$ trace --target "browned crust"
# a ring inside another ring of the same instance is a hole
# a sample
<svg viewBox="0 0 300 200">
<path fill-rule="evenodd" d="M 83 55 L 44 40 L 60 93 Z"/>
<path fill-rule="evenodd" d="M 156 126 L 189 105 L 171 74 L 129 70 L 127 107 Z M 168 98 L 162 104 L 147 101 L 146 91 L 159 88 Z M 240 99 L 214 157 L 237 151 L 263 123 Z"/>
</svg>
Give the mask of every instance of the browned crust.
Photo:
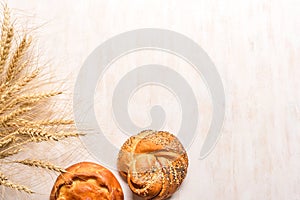
<svg viewBox="0 0 300 200">
<path fill-rule="evenodd" d="M 135 136 L 130 137 L 123 145 L 119 153 L 118 162 L 118 169 L 120 174 L 127 182 L 131 190 L 136 194 L 146 199 L 157 200 L 161 200 L 166 199 L 172 195 L 179 187 L 183 181 L 186 175 L 188 166 L 188 157 L 184 148 L 178 139 L 173 135 L 164 131 L 156 131 L 148 130 L 142 132 Z"/>
<path fill-rule="evenodd" d="M 60 193 L 64 186 L 64 196 L 63 200 L 82 200 L 87 199 L 87 196 L 93 200 L 103 199 L 114 200 L 123 200 L 124 198 L 123 192 L 121 187 L 118 181 L 112 173 L 107 169 L 102 166 L 95 163 L 87 162 L 82 162 L 71 166 L 65 170 L 68 171 L 60 175 L 57 179 L 51 191 L 50 200 L 55 200 L 59 199 Z M 94 182 L 90 182 L 91 179 Z"/>
</svg>

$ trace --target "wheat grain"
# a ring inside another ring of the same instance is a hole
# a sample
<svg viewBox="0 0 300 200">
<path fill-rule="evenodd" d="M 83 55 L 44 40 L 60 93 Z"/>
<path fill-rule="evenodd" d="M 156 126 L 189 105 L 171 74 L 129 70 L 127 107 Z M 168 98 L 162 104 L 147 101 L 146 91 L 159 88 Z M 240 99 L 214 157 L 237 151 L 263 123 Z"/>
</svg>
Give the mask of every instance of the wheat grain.
<svg viewBox="0 0 300 200">
<path fill-rule="evenodd" d="M 4 105 L 7 101 L 9 99 L 15 94 L 16 94 L 31 81 L 38 75 L 35 73 L 34 73 L 29 76 L 25 77 L 24 79 L 20 81 L 15 85 L 9 88 L 7 88 L 7 89 L 0 97 L 0 105 Z"/>
<path fill-rule="evenodd" d="M 36 70 L 31 73 L 31 74 L 26 76 L 21 80 L 19 81 L 14 85 L 6 91 L 5 91 L 3 95 L 1 95 L 0 100 L 0 105 L 2 104 L 8 99 L 12 97 L 12 95 L 17 93 L 30 82 L 37 77 L 40 71 L 40 69 L 36 69 Z"/>
<path fill-rule="evenodd" d="M 30 159 L 27 159 L 23 160 L 15 161 L 15 162 L 26 165 L 31 166 L 43 168 L 62 173 L 66 172 L 65 169 L 64 169 L 49 162 L 40 160 Z"/>
<path fill-rule="evenodd" d="M 15 74 L 18 70 L 18 64 L 19 62 L 22 58 L 26 52 L 26 49 L 30 46 L 31 40 L 32 39 L 27 39 L 27 37 L 25 34 L 22 41 L 15 52 L 8 67 L 6 74 L 6 82 L 7 82 L 11 81 L 14 77 Z"/>
<path fill-rule="evenodd" d="M 14 127 L 18 128 L 22 127 L 31 128 L 37 128 L 37 129 L 41 127 L 37 124 L 31 121 L 25 119 L 19 118 L 15 119 L 12 121 L 5 124 L 9 127 Z M 19 131 L 15 132 L 18 133 L 18 132 Z"/>
<path fill-rule="evenodd" d="M 0 117 L 0 125 L 1 123 L 4 127 L 5 125 L 6 124 L 3 124 L 10 120 L 19 116 L 25 113 L 30 110 L 32 109 L 29 107 L 23 107 L 25 108 L 20 108 L 16 110 L 15 110 L 8 114 Z"/>
<path fill-rule="evenodd" d="M 81 134 L 77 132 L 67 132 L 63 131 L 58 133 L 57 134 L 53 133 L 56 137 L 56 138 L 60 139 L 72 137 L 77 137 L 81 135 L 85 135 L 83 134 Z"/>
<path fill-rule="evenodd" d="M 37 124 L 46 126 L 61 125 L 69 125 L 74 124 L 74 120 L 70 120 L 58 119 L 53 119 L 55 120 L 50 120 L 38 121 L 34 122 Z"/>
<path fill-rule="evenodd" d="M 21 128 L 19 127 L 33 128 L 37 129 L 41 128 L 41 125 L 40 125 L 36 123 L 35 122 L 20 118 L 16 118 L 18 119 L 14 119 L 14 121 L 6 123 L 6 124 L 8 127 Z M 17 132 L 18 134 L 18 131 Z"/>
<path fill-rule="evenodd" d="M 7 180 L 4 180 L 0 179 L 0 185 L 1 185 L 14 189 L 19 191 L 23 191 L 30 194 L 35 193 L 27 187 L 25 186 L 14 183 Z"/>
<path fill-rule="evenodd" d="M 1 151 L 0 150 L 0 155 L 3 154 L 4 154 L 10 151 L 14 150 L 18 150 L 15 154 L 19 153 L 19 152 L 23 150 L 20 148 L 27 144 L 34 141 L 31 137 L 30 139 L 22 140 L 16 140 L 19 142 L 14 143 L 5 149 Z M 12 155 L 14 155 L 13 153 Z"/>
<path fill-rule="evenodd" d="M 8 180 L 8 179 L 1 171 L 0 174 L 0 180 Z"/>
<path fill-rule="evenodd" d="M 32 193 L 34 192 L 25 186 L 17 184 L 10 182 L 6 176 L 1 172 L 0 173 L 0 185 L 1 185 L 11 188 L 21 191 L 24 191 L 31 194 Z"/>
<path fill-rule="evenodd" d="M 46 92 L 40 93 L 34 94 L 36 93 L 31 94 L 27 94 L 19 96 L 13 99 L 7 106 L 0 109 L 0 114 L 1 114 L 5 113 L 3 112 L 19 104 L 32 104 L 44 99 L 46 99 L 63 93 L 59 91 L 53 91 L 51 92 Z"/>
<path fill-rule="evenodd" d="M 58 141 L 58 138 L 53 135 L 54 134 L 49 134 L 41 129 L 23 127 L 18 130 L 18 132 L 19 134 L 31 136 L 33 140 L 40 141 L 42 140 L 43 141 L 51 140 Z"/>
<path fill-rule="evenodd" d="M 0 141 L 3 141 L 13 137 L 18 133 L 16 132 L 11 132 L 3 134 L 0 135 L 4 137 L 1 137 Z"/>
<path fill-rule="evenodd" d="M 4 65 L 6 61 L 5 51 L 5 47 L 7 39 L 10 23 L 10 12 L 7 6 L 8 5 L 5 5 L 3 14 L 4 16 L 3 22 L 2 24 L 2 28 L 1 32 L 2 32 L 1 36 L 0 51 L 0 73 L 1 75 L 4 70 Z"/>
<path fill-rule="evenodd" d="M 4 64 L 6 62 L 10 51 L 12 45 L 12 41 L 14 33 L 14 29 L 13 27 L 9 27 L 7 31 L 7 35 L 6 40 L 4 43 L 3 50 L 3 56 L 1 60 L 3 60 Z"/>
<path fill-rule="evenodd" d="M 39 128 L 42 126 L 49 127 L 54 126 L 71 125 L 75 122 L 72 120 L 57 119 L 53 120 L 34 121 L 31 121 L 20 118 L 17 118 L 19 119 L 15 119 L 13 122 L 9 122 L 7 123 L 8 127 L 21 127 L 21 126 L 25 127 L 25 126 L 29 128 L 31 127 L 35 128 Z"/>
<path fill-rule="evenodd" d="M 30 63 L 29 60 L 24 60 L 23 62 L 19 64 L 14 73 L 12 78 L 14 78 L 18 76 L 22 71 L 24 69 L 27 67 L 28 67 L 29 63 Z M 3 83 L 0 86 L 0 93 L 1 93 L 12 83 L 9 81 L 7 81 Z"/>
<path fill-rule="evenodd" d="M 14 36 L 14 31 L 13 27 L 9 27 L 7 31 L 5 32 L 7 32 L 5 40 L 3 43 L 4 46 L 1 46 L 1 56 L 0 63 L 0 67 L 3 71 L 3 67 L 4 67 L 6 62 L 9 55 L 10 49 L 11 49 L 13 34 Z"/>
<path fill-rule="evenodd" d="M 0 148 L 2 148 L 6 146 L 15 140 L 15 137 L 13 136 L 11 136 L 7 138 L 1 138 L 0 141 Z"/>
<path fill-rule="evenodd" d="M 16 150 L 9 151 L 5 150 L 0 152 L 0 159 L 2 159 L 16 154 L 20 152 L 22 150 L 20 149 L 14 149 Z"/>
<path fill-rule="evenodd" d="M 18 76 L 22 71 L 24 69 L 27 67 L 28 67 L 29 63 L 30 63 L 29 60 L 25 60 L 21 63 L 20 63 L 16 70 L 14 74 L 14 78 Z M 10 82 L 5 82 L 8 83 Z"/>
</svg>

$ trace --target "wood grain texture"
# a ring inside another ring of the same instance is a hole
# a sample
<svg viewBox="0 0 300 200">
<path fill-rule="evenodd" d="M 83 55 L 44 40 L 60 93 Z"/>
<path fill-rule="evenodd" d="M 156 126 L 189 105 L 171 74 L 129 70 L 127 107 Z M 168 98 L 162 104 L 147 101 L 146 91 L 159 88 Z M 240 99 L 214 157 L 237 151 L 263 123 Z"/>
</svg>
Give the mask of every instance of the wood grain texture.
<svg viewBox="0 0 300 200">
<path fill-rule="evenodd" d="M 182 1 L 178 0 L 114 0 L 110 1 L 94 0 L 53 0 L 49 1 L 27 0 L 13 0 L 8 2 L 10 7 L 16 8 L 17 13 L 33 13 L 34 18 L 29 16 L 28 20 L 34 20 L 36 24 L 47 22 L 38 32 L 40 46 L 51 61 L 53 70 L 59 76 L 69 75 L 72 85 L 82 64 L 91 51 L 108 38 L 123 32 L 135 29 L 151 27 L 169 29 L 183 34 L 191 38 L 203 48 L 214 62 L 222 78 L 226 95 L 226 116 L 222 132 L 222 136 L 213 152 L 203 160 L 198 159 L 200 148 L 208 130 L 211 117 L 211 102 L 204 86 L 196 86 L 204 81 L 174 58 L 166 55 L 149 54 L 130 56 L 113 65 L 100 82 L 95 95 L 99 102 L 95 109 L 103 111 L 103 115 L 99 114 L 99 123 L 107 133 L 107 137 L 119 147 L 126 138 L 126 135 L 118 135 L 120 131 L 113 121 L 111 110 L 102 109 L 111 104 L 110 99 L 114 86 L 126 71 L 144 62 L 149 63 L 158 62 L 171 66 L 186 77 L 192 86 L 198 100 L 201 117 L 199 121 L 198 134 L 188 153 L 191 159 L 189 173 L 181 189 L 172 199 L 251 200 L 258 199 L 271 200 L 300 200 L 300 194 L 300 86 L 300 13 L 300 1 L 292 0 L 257 0 L 247 1 L 231 0 L 227 1 L 207 0 Z M 140 125 L 148 124 L 147 107 L 159 102 L 166 107 L 167 115 L 166 129 L 172 132 L 177 132 L 180 118 L 180 109 L 175 98 L 166 91 L 153 86 L 142 90 L 134 96 L 131 114 L 133 121 Z M 54 180 L 49 180 L 42 189 L 42 195 L 38 195 L 33 199 L 47 199 Z M 83 158 L 76 156 L 67 161 L 62 158 L 57 159 L 66 165 Z M 132 198 L 129 190 L 125 183 L 121 181 L 127 200 Z M 161 96 L 168 100 L 162 100 L 152 96 Z M 84 153 L 85 159 L 93 159 Z M 59 146 L 60 151 L 64 152 L 64 147 Z M 84 151 L 84 146 L 78 146 Z M 40 188 L 35 181 L 36 188 Z"/>
</svg>

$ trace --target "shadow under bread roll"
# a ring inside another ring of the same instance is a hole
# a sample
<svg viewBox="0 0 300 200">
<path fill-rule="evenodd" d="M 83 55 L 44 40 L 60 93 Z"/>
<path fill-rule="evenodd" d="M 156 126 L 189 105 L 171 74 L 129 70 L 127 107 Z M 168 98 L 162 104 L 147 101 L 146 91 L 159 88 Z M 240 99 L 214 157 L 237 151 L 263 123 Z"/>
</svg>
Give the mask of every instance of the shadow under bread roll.
<svg viewBox="0 0 300 200">
<path fill-rule="evenodd" d="M 87 162 L 82 162 L 71 166 L 67 168 L 65 173 L 61 174 L 57 179 L 51 191 L 50 200 L 114 200 L 124 200 L 124 197 L 122 189 L 118 181 L 112 173 L 107 169 L 102 166 L 95 163 Z"/>
</svg>

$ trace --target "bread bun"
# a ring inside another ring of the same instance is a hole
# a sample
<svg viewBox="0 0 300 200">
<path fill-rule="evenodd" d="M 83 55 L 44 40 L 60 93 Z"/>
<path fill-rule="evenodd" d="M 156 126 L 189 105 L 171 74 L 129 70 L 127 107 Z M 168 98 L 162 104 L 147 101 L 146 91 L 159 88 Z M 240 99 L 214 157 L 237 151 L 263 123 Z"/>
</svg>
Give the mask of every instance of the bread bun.
<svg viewBox="0 0 300 200">
<path fill-rule="evenodd" d="M 68 171 L 60 175 L 57 179 L 54 185 L 50 196 L 50 200 L 100 200 L 123 200 L 124 198 L 122 189 L 119 183 L 113 174 L 107 169 L 100 165 L 94 163 L 88 162 L 82 162 L 71 166 L 65 170 Z"/>
<path fill-rule="evenodd" d="M 118 157 L 118 169 L 120 173 L 126 180 L 132 192 L 145 199 L 158 200 L 168 199 L 180 186 L 186 176 L 188 165 L 188 156 L 183 146 L 175 136 L 167 132 L 147 130 L 142 132 L 135 136 L 130 137 L 122 146 Z"/>
</svg>

